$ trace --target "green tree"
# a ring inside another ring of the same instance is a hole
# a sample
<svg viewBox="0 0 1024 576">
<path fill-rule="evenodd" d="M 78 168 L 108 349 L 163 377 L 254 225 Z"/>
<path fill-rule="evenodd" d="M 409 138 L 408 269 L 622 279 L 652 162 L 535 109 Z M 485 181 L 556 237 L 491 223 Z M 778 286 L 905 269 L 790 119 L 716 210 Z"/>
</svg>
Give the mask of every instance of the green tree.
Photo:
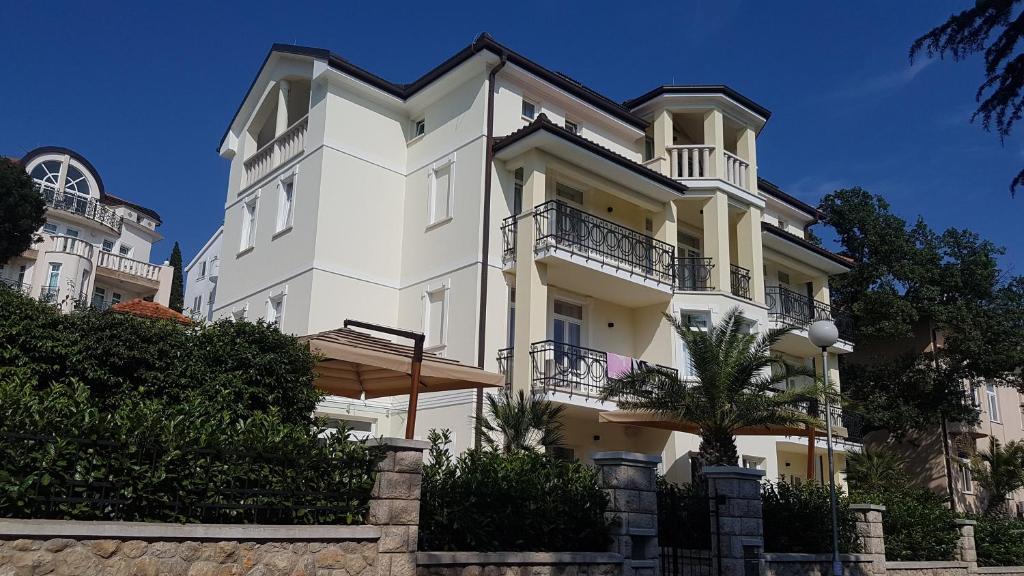
<svg viewBox="0 0 1024 576">
<path fill-rule="evenodd" d="M 548 401 L 535 394 L 528 394 L 524 391 L 513 392 L 507 388 L 500 393 L 486 396 L 487 405 L 486 416 L 480 420 L 480 428 L 484 445 L 492 449 L 505 452 L 520 451 L 535 451 L 542 447 L 560 446 L 564 437 L 561 419 L 566 406 Z"/>
<path fill-rule="evenodd" d="M 686 326 L 670 316 L 666 317 L 690 351 L 696 382 L 684 381 L 674 374 L 655 367 L 634 370 L 620 379 L 611 380 L 604 393 L 604 399 L 617 398 L 622 409 L 654 414 L 695 425 L 701 438 L 699 452 L 706 465 L 737 465 L 736 433 L 743 428 L 763 426 L 821 425 L 820 421 L 799 410 L 799 405 L 818 395 L 816 386 L 782 389 L 790 376 L 806 373 L 773 357 L 770 350 L 789 329 L 773 329 L 759 335 L 747 333 L 741 311 L 734 307 L 717 323 L 705 331 Z"/>
<path fill-rule="evenodd" d="M 987 494 L 986 513 L 1005 513 L 1008 495 L 1024 486 L 1024 442 L 1012 441 L 1002 445 L 997 438 L 991 437 L 988 449 L 978 452 L 972 460 L 971 467 L 975 477 Z"/>
<path fill-rule="evenodd" d="M 841 360 L 845 392 L 868 420 L 869 428 L 885 428 L 899 436 L 908 431 L 932 429 L 941 421 L 971 422 L 977 418 L 977 412 L 966 400 L 962 382 L 994 381 L 1001 385 L 1022 387 L 1021 374 L 1015 371 L 1024 361 L 1024 279 L 1007 277 L 997 264 L 1003 250 L 970 231 L 952 228 L 937 234 L 919 217 L 912 225 L 891 212 L 889 204 L 881 197 L 860 188 L 833 191 L 822 200 L 823 221 L 835 230 L 844 255 L 855 261 L 851 271 L 831 279 L 832 306 L 853 316 L 860 360 L 869 359 L 876 350 L 874 361 L 855 365 Z M 942 346 L 927 354 L 919 336 L 933 332 L 942 339 Z"/>
<path fill-rule="evenodd" d="M 907 484 L 909 480 L 905 471 L 906 460 L 898 453 L 886 447 L 866 447 L 865 449 L 847 453 L 847 481 L 852 490 L 871 492 L 879 492 L 890 486 L 902 486 Z"/>
<path fill-rule="evenodd" d="M 28 249 L 37 238 L 36 231 L 45 223 L 45 204 L 43 198 L 34 190 L 32 180 L 20 164 L 9 159 L 0 157 L 0 264 L 4 263 Z"/>
<path fill-rule="evenodd" d="M 182 312 L 184 305 L 184 285 L 183 280 L 182 257 L 178 242 L 175 242 L 170 256 L 169 263 L 173 268 L 173 276 L 169 299 L 169 307 L 175 311 Z"/>
<path fill-rule="evenodd" d="M 981 119 L 982 126 L 990 132 L 994 127 L 1002 142 L 1008 136 L 1024 110 L 1024 54 L 1017 48 L 1024 35 L 1024 13 L 1018 7 L 1022 0 L 977 0 L 972 6 L 956 14 L 915 41 L 910 48 L 911 61 L 923 53 L 929 56 L 950 57 L 956 62 L 983 51 L 985 64 L 985 78 L 976 92 L 976 100 L 979 104 L 971 120 Z M 1011 196 L 1024 182 L 1024 170 L 1020 170 L 1010 184 Z"/>
</svg>

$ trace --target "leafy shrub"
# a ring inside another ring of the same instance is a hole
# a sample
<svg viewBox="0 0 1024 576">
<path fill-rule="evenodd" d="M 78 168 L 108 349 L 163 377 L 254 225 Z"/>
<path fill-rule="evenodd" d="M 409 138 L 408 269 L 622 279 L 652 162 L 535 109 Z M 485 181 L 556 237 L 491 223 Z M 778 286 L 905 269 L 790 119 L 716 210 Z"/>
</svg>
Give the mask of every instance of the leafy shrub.
<svg viewBox="0 0 1024 576">
<path fill-rule="evenodd" d="M 609 541 L 609 522 L 604 518 L 609 498 L 599 486 L 597 470 L 579 463 L 560 461 L 545 455 L 526 451 L 500 452 L 472 449 L 453 459 L 446 449 L 450 441 L 450 433 L 432 431 L 428 463 L 424 468 L 421 505 L 420 546 L 422 550 L 498 551 L 604 551 Z"/>
<path fill-rule="evenodd" d="M 324 426 L 311 415 L 321 395 L 312 385 L 315 358 L 293 339 L 264 324 L 228 323 L 189 327 L 109 313 L 83 312 L 63 316 L 48 306 L 0 289 L 0 459 L 0 517 L 192 522 L 361 523 L 366 511 L 381 450 L 347 440 L 347 433 L 320 439 Z"/>
<path fill-rule="evenodd" d="M 953 557 L 958 534 L 954 521 L 955 517 L 944 498 L 926 489 L 910 485 L 895 484 L 883 490 L 868 492 L 855 492 L 850 495 L 852 501 L 884 505 L 883 522 L 887 559 L 895 561 L 928 561 L 949 560 Z"/>
<path fill-rule="evenodd" d="M 985 515 L 974 518 L 977 522 L 975 529 L 975 541 L 979 565 L 984 566 L 1017 566 L 1024 565 L 1024 522 L 1004 516 Z"/>
<path fill-rule="evenodd" d="M 829 491 L 827 487 L 812 483 L 797 485 L 782 482 L 776 483 L 764 482 L 761 489 L 765 540 L 765 550 L 769 552 L 802 553 L 830 553 L 832 549 L 831 509 Z M 849 509 L 849 499 L 840 492 L 837 496 L 839 535 L 840 552 L 849 553 L 860 551 L 855 529 L 855 516 Z"/>
</svg>

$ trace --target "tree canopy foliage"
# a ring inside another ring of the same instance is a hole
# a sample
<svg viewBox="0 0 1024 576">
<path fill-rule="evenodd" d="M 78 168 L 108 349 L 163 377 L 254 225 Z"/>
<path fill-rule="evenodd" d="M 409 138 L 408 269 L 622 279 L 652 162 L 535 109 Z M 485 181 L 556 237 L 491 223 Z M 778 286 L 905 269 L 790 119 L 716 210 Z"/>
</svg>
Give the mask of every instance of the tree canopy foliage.
<svg viewBox="0 0 1024 576">
<path fill-rule="evenodd" d="M 9 159 L 0 157 L 0 264 L 4 263 L 28 249 L 36 239 L 36 233 L 45 221 L 45 204 L 42 198 L 33 188 L 32 180 L 20 164 Z"/>
<path fill-rule="evenodd" d="M 169 263 L 173 268 L 173 273 L 170 293 L 169 298 L 169 308 L 179 312 L 183 311 L 184 305 L 184 286 L 182 260 L 182 254 L 178 242 L 175 242 L 169 259 Z"/>
<path fill-rule="evenodd" d="M 1005 140 L 1024 110 L 1024 55 L 1018 47 L 1024 35 L 1024 12 L 1017 7 L 1023 0 L 978 0 L 970 7 L 950 17 L 947 21 L 915 40 L 910 49 L 911 61 L 923 53 L 929 56 L 950 57 L 955 61 L 961 61 L 976 53 L 983 53 L 985 64 L 985 79 L 977 89 L 976 99 L 979 104 L 971 120 L 980 118 L 985 130 L 995 129 L 1001 140 Z M 1011 195 L 1024 183 L 1024 170 L 1020 170 L 1010 184 Z"/>
<path fill-rule="evenodd" d="M 832 305 L 854 317 L 858 357 L 875 361 L 854 364 L 842 362 L 844 388 L 873 426 L 899 432 L 934 427 L 942 417 L 950 421 L 973 421 L 977 412 L 965 399 L 964 382 L 979 383 L 983 380 L 1024 389 L 1018 368 L 1024 365 L 1024 277 L 1012 277 L 999 267 L 998 258 L 1005 250 L 969 230 L 952 228 L 937 233 L 920 218 L 911 224 L 892 212 L 885 199 L 860 188 L 833 191 L 822 200 L 823 221 L 835 230 L 844 255 L 856 262 L 850 272 L 831 279 Z M 927 352 L 933 332 L 939 344 L 935 352 Z"/>
</svg>

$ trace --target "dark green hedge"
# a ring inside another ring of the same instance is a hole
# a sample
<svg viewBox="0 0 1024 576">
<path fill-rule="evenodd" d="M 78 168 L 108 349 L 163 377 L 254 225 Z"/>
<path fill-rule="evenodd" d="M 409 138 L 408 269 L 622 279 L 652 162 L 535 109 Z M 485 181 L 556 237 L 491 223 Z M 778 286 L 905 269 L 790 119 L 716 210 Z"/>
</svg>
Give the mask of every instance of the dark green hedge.
<svg viewBox="0 0 1024 576">
<path fill-rule="evenodd" d="M 828 487 L 808 482 L 797 486 L 783 482 L 776 483 L 764 482 L 761 488 L 766 552 L 805 553 L 832 553 L 831 507 Z M 849 500 L 841 491 L 837 496 L 839 535 L 839 548 L 842 553 L 854 553 L 860 551 L 855 529 L 855 516 L 849 509 Z"/>
<path fill-rule="evenodd" d="M 886 505 L 883 519 L 887 559 L 894 561 L 940 561 L 953 559 L 958 534 L 955 524 L 955 515 L 948 507 L 945 499 L 929 490 L 911 485 L 894 483 L 884 489 L 871 492 L 852 492 L 851 501 Z"/>
<path fill-rule="evenodd" d="M 975 529 L 975 541 L 979 566 L 1019 566 L 1024 565 L 1024 521 L 1005 517 L 991 516 L 980 516 L 972 519 L 978 520 Z"/>
<path fill-rule="evenodd" d="M 193 522 L 362 523 L 381 453 L 340 436 L 319 439 L 322 428 L 311 414 L 322 395 L 312 386 L 315 358 L 293 338 L 263 324 L 224 322 L 189 327 L 115 314 L 89 311 L 60 315 L 55 308 L 0 289 L 0 516 Z"/>
<path fill-rule="evenodd" d="M 607 494 L 599 487 L 597 470 L 579 463 L 557 460 L 543 454 L 520 451 L 505 453 L 483 450 L 470 450 L 453 459 L 445 449 L 449 441 L 447 433 L 432 433 L 429 462 L 424 469 L 421 506 L 420 545 L 421 550 L 476 551 L 605 551 L 610 541 L 609 524 L 605 517 L 608 501 Z"/>
</svg>

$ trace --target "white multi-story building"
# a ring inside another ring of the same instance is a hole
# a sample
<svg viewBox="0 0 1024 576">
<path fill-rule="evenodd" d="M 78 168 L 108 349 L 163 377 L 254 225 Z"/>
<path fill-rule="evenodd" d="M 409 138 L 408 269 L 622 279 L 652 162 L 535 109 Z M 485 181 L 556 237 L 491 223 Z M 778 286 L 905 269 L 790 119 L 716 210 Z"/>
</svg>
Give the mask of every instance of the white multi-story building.
<svg viewBox="0 0 1024 576">
<path fill-rule="evenodd" d="M 223 234 L 223 226 L 220 226 L 192 259 L 185 267 L 185 274 L 184 311 L 189 317 L 207 320 L 212 320 L 215 306 L 220 263 L 221 241 Z"/>
<path fill-rule="evenodd" d="M 598 423 L 598 414 L 616 407 L 597 398 L 603 385 L 625 367 L 639 360 L 689 373 L 688 352 L 662 316 L 667 313 L 701 327 L 715 321 L 728 309 L 739 307 L 755 332 L 782 324 L 798 326 L 775 351 L 800 364 L 821 366 L 804 328 L 813 319 L 829 316 L 828 276 L 848 270 L 847 261 L 804 239 L 805 229 L 816 221 L 818 211 L 758 177 L 756 139 L 770 112 L 725 86 L 662 86 L 626 103 L 616 103 L 562 74 L 551 71 L 484 35 L 412 83 L 396 85 L 325 50 L 275 44 L 261 67 L 220 144 L 221 155 L 231 161 L 215 317 L 263 318 L 301 335 L 338 328 L 347 317 L 423 331 L 429 351 L 507 374 L 511 388 L 532 389 L 566 405 L 567 449 L 584 461 L 601 449 L 662 452 L 670 477 L 686 479 L 699 441 L 689 434 Z M 809 447 L 805 438 L 762 436 L 739 439 L 745 465 L 765 468 L 770 477 L 804 478 L 810 463 L 820 480 L 825 445 Z M 473 444 L 474 392 L 423 396 L 417 432 L 422 437 L 431 426 L 452 428 L 458 451 Z M 321 407 L 323 414 L 356 422 L 367 432 L 393 434 L 404 427 L 404 400 L 365 402 L 330 399 Z M 853 350 L 845 339 L 831 350 L 839 354 Z"/>
<path fill-rule="evenodd" d="M 157 212 L 107 193 L 98 172 L 85 158 L 72 150 L 58 147 L 42 147 L 31 151 L 20 160 L 46 202 L 46 222 L 39 232 L 42 239 L 20 255 L 0 265 L 0 282 L 40 299 L 56 303 L 63 307 L 90 305 L 102 309 L 118 302 L 141 298 L 168 305 L 173 268 L 166 263 L 162 265 L 149 263 L 152 245 L 163 238 L 156 230 L 162 222 Z"/>
</svg>

